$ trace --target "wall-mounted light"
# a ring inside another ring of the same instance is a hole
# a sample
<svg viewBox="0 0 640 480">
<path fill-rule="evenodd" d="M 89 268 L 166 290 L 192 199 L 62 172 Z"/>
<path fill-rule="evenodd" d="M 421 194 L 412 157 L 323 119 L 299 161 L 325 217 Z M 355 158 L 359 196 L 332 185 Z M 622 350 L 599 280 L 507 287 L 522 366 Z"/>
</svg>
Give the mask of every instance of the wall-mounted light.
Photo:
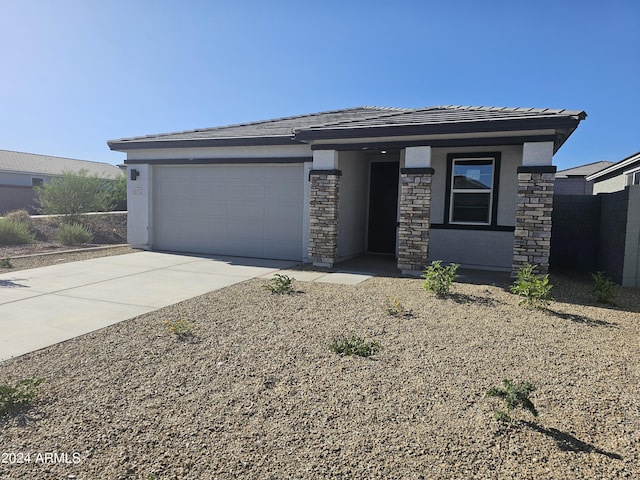
<svg viewBox="0 0 640 480">
<path fill-rule="evenodd" d="M 131 169 L 130 172 L 130 179 L 133 181 L 135 181 L 138 177 L 140 173 L 137 169 Z"/>
</svg>

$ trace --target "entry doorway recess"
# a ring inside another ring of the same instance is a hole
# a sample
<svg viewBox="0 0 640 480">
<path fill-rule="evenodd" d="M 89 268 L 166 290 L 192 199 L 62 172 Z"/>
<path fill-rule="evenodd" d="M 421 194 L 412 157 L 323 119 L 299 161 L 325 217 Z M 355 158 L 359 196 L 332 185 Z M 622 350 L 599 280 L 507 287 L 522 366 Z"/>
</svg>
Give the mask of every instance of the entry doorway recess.
<svg viewBox="0 0 640 480">
<path fill-rule="evenodd" d="M 367 252 L 374 253 L 395 255 L 396 246 L 398 194 L 399 170 L 399 162 L 371 162 L 370 167 L 370 180 L 368 234 Z"/>
</svg>

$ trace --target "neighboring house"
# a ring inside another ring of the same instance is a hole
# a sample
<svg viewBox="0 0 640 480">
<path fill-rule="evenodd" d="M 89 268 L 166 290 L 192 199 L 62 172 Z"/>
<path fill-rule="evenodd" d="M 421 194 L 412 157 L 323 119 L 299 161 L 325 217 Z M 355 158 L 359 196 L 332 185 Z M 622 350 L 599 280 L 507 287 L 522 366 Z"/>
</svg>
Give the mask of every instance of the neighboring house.
<svg viewBox="0 0 640 480">
<path fill-rule="evenodd" d="M 606 168 L 588 176 L 586 180 L 594 183 L 593 192 L 594 194 L 620 191 L 631 185 L 640 185 L 640 152 L 638 152 Z"/>
<path fill-rule="evenodd" d="M 76 173 L 82 170 L 86 170 L 90 176 L 96 175 L 101 178 L 116 178 L 122 174 L 119 168 L 112 165 L 104 163 L 27 153 L 4 150 L 0 150 L 0 215 L 13 210 L 26 209 L 31 213 L 36 213 L 35 207 L 37 202 L 33 188 L 49 182 L 52 178 L 59 177 L 66 172 Z"/>
<path fill-rule="evenodd" d="M 367 252 L 396 256 L 400 271 L 419 274 L 432 259 L 459 263 L 466 267 L 510 271 L 530 261 L 546 271 L 549 259 L 554 176 L 552 157 L 587 115 L 581 111 L 517 108 L 444 106 L 415 109 L 362 107 L 212 128 L 108 141 L 110 149 L 127 153 L 128 183 L 128 239 L 133 246 L 150 249 L 307 261 L 319 266 L 332 266 L 338 261 Z"/>
<path fill-rule="evenodd" d="M 563 195 L 592 195 L 593 191 L 593 181 L 587 181 L 587 177 L 613 164 L 615 162 L 605 161 L 599 161 L 559 171 L 556 174 L 556 180 L 554 188 L 554 194 Z"/>
</svg>

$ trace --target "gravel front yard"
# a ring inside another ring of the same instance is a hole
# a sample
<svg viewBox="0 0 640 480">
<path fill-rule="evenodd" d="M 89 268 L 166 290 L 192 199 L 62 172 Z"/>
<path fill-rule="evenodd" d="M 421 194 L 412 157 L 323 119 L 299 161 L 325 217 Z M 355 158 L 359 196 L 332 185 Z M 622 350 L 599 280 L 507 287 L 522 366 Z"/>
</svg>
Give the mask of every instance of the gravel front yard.
<svg viewBox="0 0 640 480">
<path fill-rule="evenodd" d="M 439 300 L 423 290 L 419 279 L 375 278 L 356 286 L 295 282 L 297 293 L 287 296 L 272 295 L 261 288 L 265 281 L 254 280 L 220 290 L 19 358 L 0 363 L 0 378 L 44 377 L 39 399 L 28 411 L 0 420 L 0 454 L 0 477 L 11 479 L 296 479 L 345 478 L 399 479 L 502 478 L 604 479 L 640 477 L 640 291 L 627 289 L 618 295 L 618 308 L 604 308 L 593 303 L 590 283 L 553 278 L 555 301 L 547 312 L 524 310 L 514 296 L 495 286 L 454 284 L 454 296 Z M 493 419 L 494 410 L 502 407 L 500 400 L 484 396 L 488 388 L 500 385 L 504 378 L 532 382 L 537 388 L 531 395 L 540 417 L 517 411 L 508 425 Z M 381 344 L 382 351 L 371 358 L 341 357 L 328 350 L 333 337 L 354 332 Z M 164 322 L 182 319 L 194 323 L 194 338 L 182 340 L 167 332 Z M 401 318 L 389 316 L 384 310 L 385 297 L 397 297 L 412 314 Z M 14 454 L 30 455 L 30 463 L 17 464 Z"/>
</svg>

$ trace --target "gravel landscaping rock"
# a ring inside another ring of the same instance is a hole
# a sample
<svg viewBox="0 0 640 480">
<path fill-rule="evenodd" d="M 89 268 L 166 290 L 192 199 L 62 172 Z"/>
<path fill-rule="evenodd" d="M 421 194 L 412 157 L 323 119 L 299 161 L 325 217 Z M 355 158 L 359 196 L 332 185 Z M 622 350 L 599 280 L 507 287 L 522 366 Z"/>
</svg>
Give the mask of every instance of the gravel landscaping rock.
<svg viewBox="0 0 640 480">
<path fill-rule="evenodd" d="M 0 363 L 0 378 L 44 377 L 38 401 L 25 411 L 0 419 L 0 477 L 11 479 L 312 479 L 316 478 L 427 479 L 640 478 L 640 291 L 625 289 L 618 294 L 616 308 L 595 305 L 589 282 L 552 276 L 554 301 L 548 311 L 526 310 L 505 289 L 489 285 L 454 284 L 452 295 L 442 300 L 424 291 L 420 279 L 374 278 L 355 286 L 295 282 L 293 295 L 273 295 L 261 288 L 266 281 L 254 280 L 216 291 L 24 356 Z M 499 399 L 486 397 L 485 392 L 506 378 L 533 383 L 537 389 L 530 395 L 540 413 L 536 419 L 527 412 L 513 411 L 510 424 L 493 419 L 494 410 L 504 408 Z M 381 352 L 368 358 L 338 356 L 328 349 L 333 338 L 354 333 L 381 344 Z M 183 319 L 193 323 L 193 336 L 181 339 L 167 331 L 165 323 Z M 385 313 L 385 299 L 396 297 L 410 313 L 396 318 Z M 30 454 L 30 462 L 3 462 L 18 458 L 7 454 Z M 45 461 L 48 451 L 69 462 Z"/>
</svg>

